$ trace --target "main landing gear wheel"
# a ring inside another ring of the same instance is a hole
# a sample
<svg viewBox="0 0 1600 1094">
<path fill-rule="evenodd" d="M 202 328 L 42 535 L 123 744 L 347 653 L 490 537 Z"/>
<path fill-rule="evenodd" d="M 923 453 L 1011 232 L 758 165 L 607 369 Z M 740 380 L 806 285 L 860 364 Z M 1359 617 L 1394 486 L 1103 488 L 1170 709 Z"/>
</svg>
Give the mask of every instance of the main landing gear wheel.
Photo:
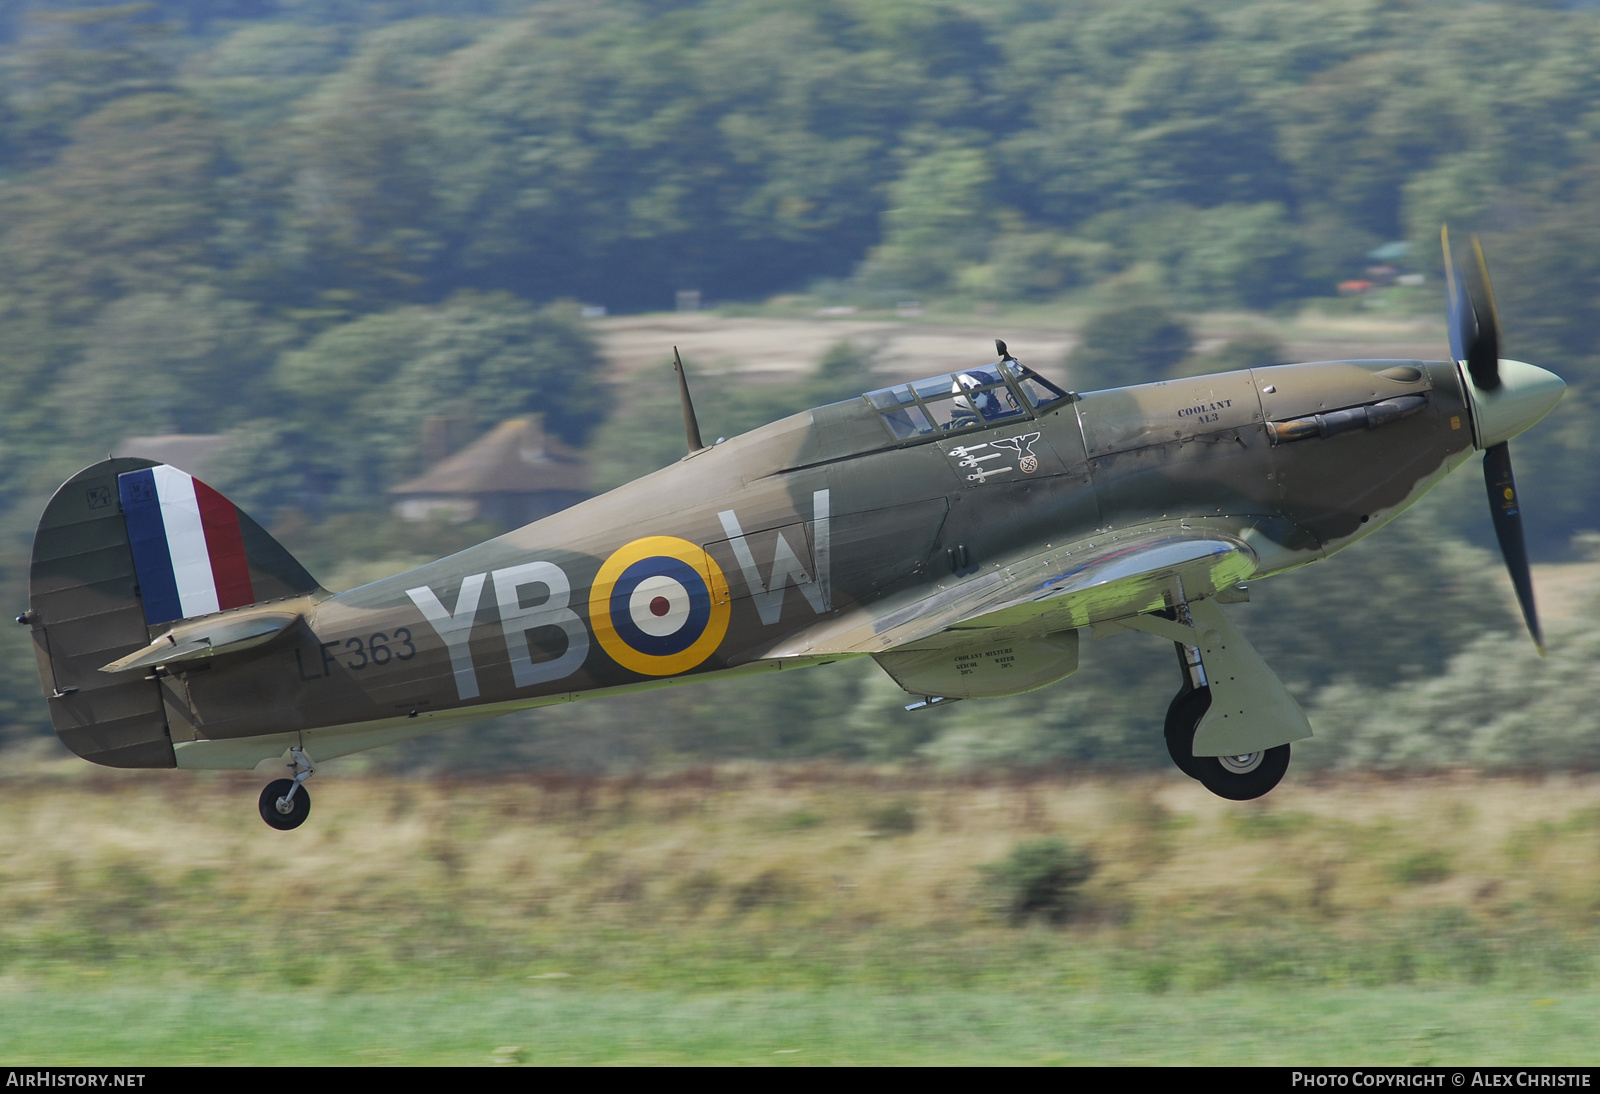
<svg viewBox="0 0 1600 1094">
<path fill-rule="evenodd" d="M 1237 801 L 1253 800 L 1266 794 L 1278 784 L 1288 768 L 1290 757 L 1290 744 L 1283 745 L 1239 756 L 1192 757 L 1197 777 L 1208 790 L 1221 797 Z"/>
<path fill-rule="evenodd" d="M 1243 801 L 1261 797 L 1275 787 L 1287 771 L 1291 747 L 1287 744 L 1239 756 L 1201 757 L 1193 755 L 1193 740 L 1199 724 L 1211 704 L 1210 687 L 1197 689 L 1187 688 L 1176 695 L 1169 707 L 1165 725 L 1165 737 L 1169 753 L 1175 765 L 1187 775 L 1198 780 L 1211 792 L 1228 800 Z"/>
<path fill-rule="evenodd" d="M 1210 688 L 1185 688 L 1172 699 L 1165 721 L 1165 737 L 1170 757 L 1180 771 L 1192 778 L 1200 779 L 1196 767 L 1197 758 L 1192 753 L 1192 742 L 1199 722 L 1209 708 L 1211 699 Z"/>
<path fill-rule="evenodd" d="M 260 817 L 270 826 L 279 830 L 291 830 L 302 825 L 309 815 L 311 804 L 309 794 L 303 784 L 287 803 L 283 800 L 295 785 L 295 780 L 281 779 L 268 784 L 263 791 L 259 800 Z"/>
</svg>

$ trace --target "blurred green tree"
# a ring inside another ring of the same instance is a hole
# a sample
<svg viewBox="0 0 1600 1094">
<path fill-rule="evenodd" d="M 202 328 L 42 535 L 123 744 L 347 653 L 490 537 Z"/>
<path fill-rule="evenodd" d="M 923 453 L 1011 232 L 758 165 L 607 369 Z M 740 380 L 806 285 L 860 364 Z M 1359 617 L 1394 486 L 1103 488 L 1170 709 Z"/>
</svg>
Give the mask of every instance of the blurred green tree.
<svg viewBox="0 0 1600 1094">
<path fill-rule="evenodd" d="M 1154 304 L 1132 303 L 1108 308 L 1092 314 L 1082 327 L 1079 343 L 1067 358 L 1066 371 L 1070 384 L 1081 390 L 1123 386 L 1147 382 L 1163 377 L 1190 353 L 1192 342 L 1190 327 L 1164 309 Z"/>
<path fill-rule="evenodd" d="M 603 368 L 594 341 L 577 321 L 556 310 L 539 310 L 508 295 L 463 292 L 438 306 L 414 305 L 372 315 L 328 329 L 303 348 L 283 355 L 270 374 L 278 398 L 278 416 L 255 421 L 241 432 L 222 482 L 238 493 L 236 500 L 265 515 L 299 497 L 336 509 L 386 509 L 385 488 L 422 469 L 421 434 L 423 419 L 448 407 L 460 407 L 486 428 L 515 415 L 541 414 L 550 433 L 579 444 L 610 409 Z"/>
<path fill-rule="evenodd" d="M 248 303 L 223 299 L 212 289 L 197 286 L 177 295 L 138 293 L 122 297 L 100 310 L 85 335 L 82 356 L 64 372 L 51 400 L 55 429 L 71 442 L 85 461 L 109 451 L 125 436 L 166 432 L 217 433 L 241 422 L 260 395 L 260 379 L 291 334 L 281 322 L 262 321 Z"/>
<path fill-rule="evenodd" d="M 6 270 L 6 294 L 12 307 L 41 313 L 55 323 L 78 323 L 107 301 L 134 292 L 171 292 L 214 277 L 220 196 L 216 185 L 223 151 L 216 123 L 200 103 L 186 96 L 162 92 L 119 97 L 73 124 L 70 143 L 53 162 L 4 192 L 0 208 L 0 262 Z"/>
<path fill-rule="evenodd" d="M 905 172 L 890 187 L 889 206 L 884 214 L 884 242 L 870 253 L 862 275 L 865 279 L 915 291 L 943 289 L 963 267 L 979 264 L 987 255 L 994 228 L 990 213 L 993 172 L 982 150 L 956 144 L 948 144 L 910 156 Z"/>
<path fill-rule="evenodd" d="M 1263 367 L 1287 362 L 1289 358 L 1286 349 L 1278 339 L 1267 333 L 1251 332 L 1229 340 L 1208 353 L 1189 356 L 1174 369 L 1177 374 L 1198 375 Z"/>
</svg>

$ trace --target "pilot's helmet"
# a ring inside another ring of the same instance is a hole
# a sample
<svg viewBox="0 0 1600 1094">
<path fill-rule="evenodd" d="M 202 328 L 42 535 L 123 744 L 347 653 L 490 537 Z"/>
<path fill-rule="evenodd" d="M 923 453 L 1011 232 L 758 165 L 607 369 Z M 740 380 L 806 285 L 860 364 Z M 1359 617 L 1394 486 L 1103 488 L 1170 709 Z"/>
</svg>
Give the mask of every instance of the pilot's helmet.
<svg viewBox="0 0 1600 1094">
<path fill-rule="evenodd" d="M 967 372 L 957 374 L 952 384 L 952 393 L 958 395 L 965 394 L 978 412 L 986 417 L 992 417 L 1000 411 L 1001 407 L 994 391 L 979 392 L 976 390 L 993 381 L 979 374 Z"/>
<path fill-rule="evenodd" d="M 971 398 L 971 393 L 984 385 L 985 381 L 981 377 L 969 372 L 957 374 L 952 385 L 952 393 L 957 395 L 966 394 Z"/>
</svg>

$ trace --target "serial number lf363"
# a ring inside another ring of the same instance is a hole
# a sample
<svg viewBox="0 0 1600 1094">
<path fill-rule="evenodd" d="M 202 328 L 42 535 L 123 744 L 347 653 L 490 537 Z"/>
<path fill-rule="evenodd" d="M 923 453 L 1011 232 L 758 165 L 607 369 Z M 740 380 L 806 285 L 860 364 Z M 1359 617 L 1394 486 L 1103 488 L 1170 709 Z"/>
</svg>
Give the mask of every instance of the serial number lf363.
<svg viewBox="0 0 1600 1094">
<path fill-rule="evenodd" d="M 106 766 L 287 770 L 261 793 L 261 817 L 282 830 L 306 820 L 313 763 L 505 712 L 722 675 L 782 670 L 871 655 L 920 707 L 1042 688 L 1077 671 L 1079 634 L 1141 631 L 1175 644 L 1181 675 L 1164 730 L 1175 765 L 1217 794 L 1242 801 L 1266 793 L 1284 776 L 1292 743 L 1312 734 L 1306 715 L 1218 605 L 1243 598 L 1242 583 L 1285 572 L 1347 547 L 1389 521 L 1475 453 L 1483 452 L 1492 513 L 1531 634 L 1540 641 L 1507 442 L 1553 409 L 1565 387 L 1551 372 L 1498 356 L 1498 329 L 1480 251 L 1462 279 L 1446 247 L 1451 359 L 1296 363 L 1080 394 L 1061 389 L 999 348 L 999 360 L 807 411 L 713 446 L 702 445 L 683 385 L 689 453 L 677 463 L 609 493 L 415 570 L 335 595 L 325 591 L 265 530 L 218 492 L 178 468 L 135 458 L 106 459 L 73 476 L 49 501 L 37 530 L 26 611 L 55 732 L 75 754 Z"/>
</svg>

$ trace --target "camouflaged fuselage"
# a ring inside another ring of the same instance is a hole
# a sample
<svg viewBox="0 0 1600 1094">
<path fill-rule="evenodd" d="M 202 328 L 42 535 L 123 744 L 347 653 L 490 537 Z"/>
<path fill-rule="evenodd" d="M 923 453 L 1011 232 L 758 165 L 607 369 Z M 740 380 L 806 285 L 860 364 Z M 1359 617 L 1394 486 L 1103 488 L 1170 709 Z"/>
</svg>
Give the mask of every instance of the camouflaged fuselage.
<svg viewBox="0 0 1600 1094">
<path fill-rule="evenodd" d="M 251 766 L 299 739 L 321 758 L 502 711 L 729 672 L 776 670 L 866 652 L 868 646 L 806 636 L 883 632 L 888 616 L 936 589 L 956 592 L 1047 554 L 1092 550 L 1153 529 L 1201 530 L 1239 545 L 1248 572 L 1229 571 L 1220 582 L 1281 572 L 1347 546 L 1401 512 L 1474 450 L 1465 396 L 1456 364 L 1384 361 L 1286 365 L 1088 393 L 906 438 L 865 398 L 804 412 L 698 452 L 624 487 L 415 570 L 339 594 L 305 593 L 233 612 L 294 611 L 301 619 L 267 645 L 150 675 L 170 747 L 120 753 L 130 766 Z M 1148 604 L 1086 601 L 1069 620 L 1074 627 L 1149 609 Z M 80 734 L 86 757 L 114 763 L 115 743 Z M 86 708 L 56 719 L 87 726 L 96 716 Z M 58 677 L 53 712 L 71 703 Z M 106 660 L 137 645 L 102 649 Z"/>
</svg>

